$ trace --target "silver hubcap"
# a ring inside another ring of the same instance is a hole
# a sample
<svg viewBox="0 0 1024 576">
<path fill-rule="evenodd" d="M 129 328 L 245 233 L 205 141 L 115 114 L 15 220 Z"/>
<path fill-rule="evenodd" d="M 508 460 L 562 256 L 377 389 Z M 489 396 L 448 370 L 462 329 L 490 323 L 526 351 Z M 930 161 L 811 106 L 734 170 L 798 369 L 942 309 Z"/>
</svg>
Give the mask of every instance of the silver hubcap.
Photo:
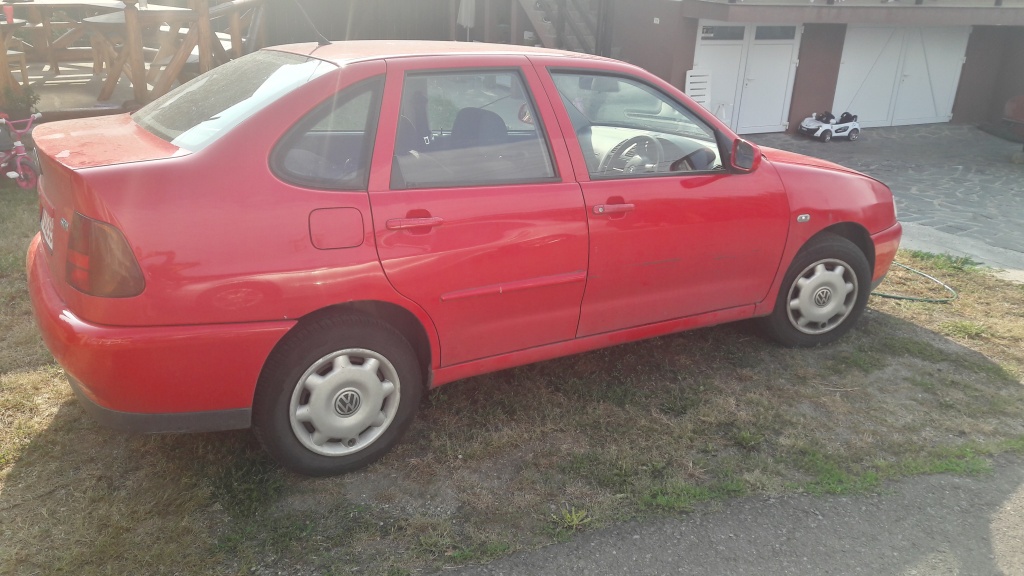
<svg viewBox="0 0 1024 576">
<path fill-rule="evenodd" d="M 347 349 L 327 355 L 316 362 L 304 373 L 295 386 L 290 402 L 289 417 L 292 430 L 303 446 L 315 453 L 326 456 L 342 456 L 358 452 L 376 441 L 387 429 L 394 419 L 400 402 L 400 389 L 397 371 L 385 357 L 375 352 L 362 349 Z"/>
<path fill-rule="evenodd" d="M 826 333 L 842 323 L 853 310 L 857 298 L 858 288 L 856 276 L 847 264 L 839 260 L 825 259 L 810 265 L 796 278 L 789 290 L 787 311 L 791 324 L 801 332 L 814 335 Z"/>
</svg>

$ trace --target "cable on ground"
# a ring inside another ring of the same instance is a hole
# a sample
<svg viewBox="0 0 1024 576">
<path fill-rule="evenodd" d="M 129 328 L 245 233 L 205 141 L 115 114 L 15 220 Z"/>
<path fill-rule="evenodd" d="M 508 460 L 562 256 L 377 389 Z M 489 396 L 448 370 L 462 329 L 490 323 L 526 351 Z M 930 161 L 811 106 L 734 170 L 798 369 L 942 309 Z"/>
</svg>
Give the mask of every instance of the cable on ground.
<svg viewBox="0 0 1024 576">
<path fill-rule="evenodd" d="M 893 265 L 898 266 L 911 272 L 926 278 L 938 284 L 951 294 L 952 296 L 944 298 L 929 298 L 892 294 L 877 292 L 872 292 L 873 295 L 885 298 L 908 301 L 931 303 L 948 303 L 957 299 L 959 295 L 954 289 L 932 276 L 913 268 L 894 261 Z"/>
</svg>

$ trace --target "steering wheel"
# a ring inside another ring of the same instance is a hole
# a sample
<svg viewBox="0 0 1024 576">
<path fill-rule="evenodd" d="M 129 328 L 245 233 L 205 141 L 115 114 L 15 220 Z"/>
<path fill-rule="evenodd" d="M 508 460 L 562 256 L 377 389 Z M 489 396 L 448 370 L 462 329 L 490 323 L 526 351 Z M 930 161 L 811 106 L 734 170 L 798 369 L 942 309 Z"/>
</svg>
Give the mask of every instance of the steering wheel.
<svg viewBox="0 0 1024 576">
<path fill-rule="evenodd" d="M 716 159 L 715 154 L 706 148 L 702 147 L 673 162 L 669 168 L 671 172 L 701 170 L 707 170 L 712 166 Z"/>
<path fill-rule="evenodd" d="M 629 174 L 657 172 L 664 155 L 663 148 L 656 138 L 645 135 L 639 135 L 627 139 L 614 146 L 604 157 L 599 165 L 598 172 L 603 174 L 618 173 Z"/>
</svg>

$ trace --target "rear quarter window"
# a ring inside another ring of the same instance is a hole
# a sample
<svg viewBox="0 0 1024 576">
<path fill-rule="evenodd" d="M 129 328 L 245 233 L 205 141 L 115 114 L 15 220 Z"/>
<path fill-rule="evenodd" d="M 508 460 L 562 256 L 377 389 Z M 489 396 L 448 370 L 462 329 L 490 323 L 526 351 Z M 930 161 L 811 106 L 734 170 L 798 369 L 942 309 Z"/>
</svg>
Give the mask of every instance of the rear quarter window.
<svg viewBox="0 0 1024 576">
<path fill-rule="evenodd" d="M 384 78 L 379 76 L 358 83 L 342 90 L 316 108 L 302 119 L 278 143 L 271 156 L 271 170 L 282 180 L 299 186 L 335 190 L 366 190 L 373 143 L 375 138 Z"/>
</svg>

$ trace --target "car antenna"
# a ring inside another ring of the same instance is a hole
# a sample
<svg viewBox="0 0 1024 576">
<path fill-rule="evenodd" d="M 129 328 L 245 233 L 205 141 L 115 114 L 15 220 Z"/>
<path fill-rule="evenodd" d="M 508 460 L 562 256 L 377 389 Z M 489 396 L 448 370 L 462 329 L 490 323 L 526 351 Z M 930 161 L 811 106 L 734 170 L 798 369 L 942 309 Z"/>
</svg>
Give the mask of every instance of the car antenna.
<svg viewBox="0 0 1024 576">
<path fill-rule="evenodd" d="M 298 0 L 293 0 L 293 2 L 318 37 L 318 46 L 324 46 L 332 44 L 317 28 L 312 20 L 308 15 Z"/>
</svg>

